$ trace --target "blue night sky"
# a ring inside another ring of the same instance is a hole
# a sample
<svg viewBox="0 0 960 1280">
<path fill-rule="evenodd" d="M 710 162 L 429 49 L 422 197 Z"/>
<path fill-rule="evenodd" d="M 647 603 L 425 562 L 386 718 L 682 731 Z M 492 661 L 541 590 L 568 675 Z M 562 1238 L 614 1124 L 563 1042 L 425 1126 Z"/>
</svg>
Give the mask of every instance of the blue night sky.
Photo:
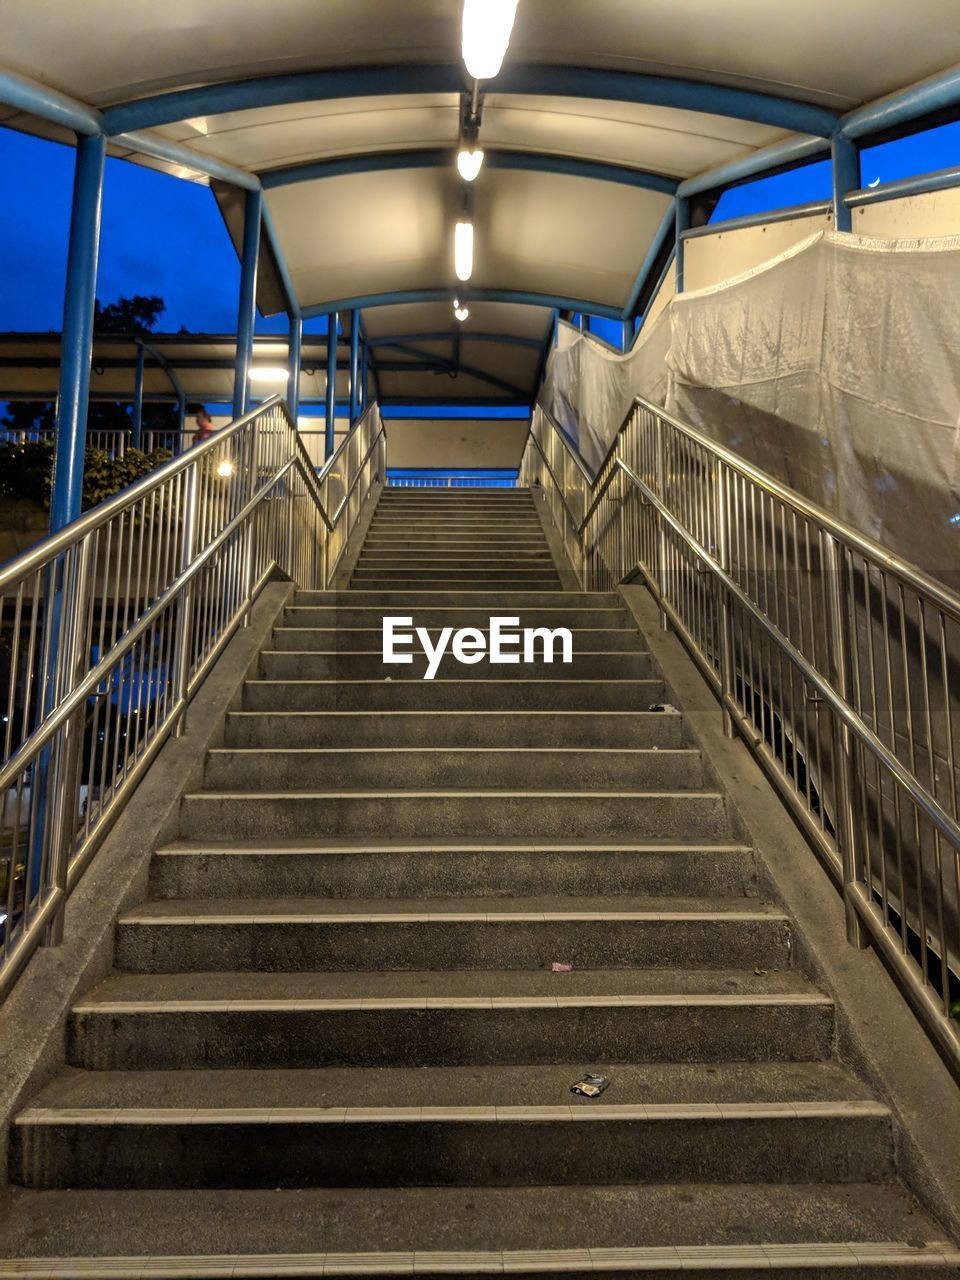
<svg viewBox="0 0 960 1280">
<path fill-rule="evenodd" d="M 169 332 L 184 326 L 196 332 L 234 332 L 240 266 L 209 189 L 116 159 L 107 159 L 98 294 L 103 303 L 136 293 L 162 295 L 168 307 L 157 328 Z M 5 194 L 0 206 L 0 261 L 3 265 L 3 286 L 0 290 L 0 330 L 60 330 L 74 149 L 0 128 L 0 168 L 5 176 Z M 907 139 L 863 150 L 863 184 L 894 179 L 960 164 L 960 125 L 960 121 Z M 822 162 L 736 188 L 724 194 L 713 220 L 830 198 L 829 163 Z M 286 333 L 286 316 L 258 320 L 258 332 Z M 324 321 L 306 327 L 316 332 Z"/>
</svg>

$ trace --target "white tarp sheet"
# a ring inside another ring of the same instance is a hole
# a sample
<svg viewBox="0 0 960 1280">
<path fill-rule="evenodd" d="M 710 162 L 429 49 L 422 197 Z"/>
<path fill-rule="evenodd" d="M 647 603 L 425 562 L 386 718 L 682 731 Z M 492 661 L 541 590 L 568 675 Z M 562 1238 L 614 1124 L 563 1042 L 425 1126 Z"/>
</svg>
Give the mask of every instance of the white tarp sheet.
<svg viewBox="0 0 960 1280">
<path fill-rule="evenodd" d="M 960 586 L 955 540 L 960 534 L 960 464 L 960 237 L 935 240 L 883 240 L 822 231 L 754 271 L 713 288 L 678 296 L 623 358 L 567 328 L 549 363 L 543 402 L 577 441 L 588 467 L 597 468 L 636 393 L 658 403 L 941 579 Z"/>
</svg>

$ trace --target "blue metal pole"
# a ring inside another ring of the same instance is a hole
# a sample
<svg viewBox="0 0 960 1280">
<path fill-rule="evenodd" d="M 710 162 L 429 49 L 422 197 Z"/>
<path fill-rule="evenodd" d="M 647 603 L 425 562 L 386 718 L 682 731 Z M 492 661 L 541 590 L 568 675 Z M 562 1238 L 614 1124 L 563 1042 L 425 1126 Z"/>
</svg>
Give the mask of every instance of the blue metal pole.
<svg viewBox="0 0 960 1280">
<path fill-rule="evenodd" d="M 351 426 L 359 416 L 359 323 L 360 315 L 359 311 L 355 310 L 351 314 L 350 363 L 350 379 L 349 416 Z"/>
<path fill-rule="evenodd" d="M 142 448 L 142 425 L 143 403 L 145 360 L 145 352 L 143 343 L 138 341 L 137 348 L 134 396 L 132 422 L 132 433 L 131 444 L 133 448 L 138 450 Z"/>
<path fill-rule="evenodd" d="M 288 360 L 289 374 L 287 397 L 288 407 L 296 424 L 299 411 L 302 339 L 303 323 L 299 314 L 291 312 L 289 318 Z"/>
<path fill-rule="evenodd" d="M 848 232 L 852 231 L 852 210 L 845 202 L 845 197 L 852 192 L 859 190 L 861 183 L 860 153 L 858 143 L 839 134 L 832 140 L 832 159 L 833 193 L 835 228 L 839 231 Z"/>
<path fill-rule="evenodd" d="M 689 199 L 678 197 L 676 203 L 676 290 L 678 294 L 684 292 L 684 246 L 683 233 L 689 229 L 691 215 Z"/>
<path fill-rule="evenodd" d="M 334 451 L 335 428 L 338 316 L 336 310 L 328 315 L 326 387 L 325 457 L 329 458 Z"/>
<path fill-rule="evenodd" d="M 262 190 L 246 192 L 241 264 L 241 275 L 237 330 L 237 342 L 233 402 L 233 419 L 243 416 L 249 406 L 249 375 L 252 359 L 256 312 L 256 293 L 263 201 Z"/>
<path fill-rule="evenodd" d="M 55 533 L 80 515 L 93 333 L 102 195 L 106 142 L 103 137 L 78 136 L 65 290 L 50 528 Z"/>
<path fill-rule="evenodd" d="M 369 348 L 367 342 L 363 341 L 361 351 L 360 378 L 359 390 L 360 394 L 360 410 L 361 414 L 366 411 L 368 400 L 368 392 L 367 388 L 368 378 Z"/>
</svg>

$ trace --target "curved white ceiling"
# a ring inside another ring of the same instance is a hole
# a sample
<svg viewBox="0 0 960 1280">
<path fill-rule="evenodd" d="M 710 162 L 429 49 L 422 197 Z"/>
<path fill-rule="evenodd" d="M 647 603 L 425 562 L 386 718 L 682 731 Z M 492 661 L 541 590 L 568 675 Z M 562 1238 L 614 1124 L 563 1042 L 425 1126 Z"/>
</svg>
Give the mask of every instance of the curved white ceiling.
<svg viewBox="0 0 960 1280">
<path fill-rule="evenodd" d="M 451 163 L 318 178 L 268 189 L 267 199 L 299 303 L 304 309 L 362 296 L 453 289 L 452 228 L 460 194 L 451 159 L 459 128 L 459 93 L 423 91 L 383 97 L 378 92 L 378 67 L 432 65 L 458 70 L 460 0 L 123 0 L 3 0 L 4 66 L 100 108 L 172 90 L 336 68 L 369 67 L 360 96 L 197 115 L 158 127 L 157 133 L 239 168 L 262 174 L 294 166 L 384 152 L 450 150 Z M 498 92 L 496 80 L 486 85 L 481 142 L 488 148 L 646 170 L 676 180 L 708 172 L 789 136 L 782 127 L 685 109 L 565 95 L 563 67 L 624 71 L 743 88 L 841 112 L 960 62 L 960 19 L 954 0 L 609 0 L 521 0 L 506 66 L 555 67 L 556 93 Z M 620 310 L 670 202 L 667 195 L 592 177 L 485 167 L 476 185 L 476 288 L 575 299 Z M 381 307 L 364 315 L 367 333 L 447 333 L 450 354 L 455 328 L 448 303 L 423 302 Z M 503 368 L 511 385 L 533 381 L 539 356 L 535 348 L 466 341 L 460 357 L 494 377 Z M 550 310 L 485 302 L 473 304 L 469 325 L 512 337 L 543 337 Z M 19 114 L 0 108 L 0 122 L 57 134 Z M 184 171 L 133 153 L 131 158 L 179 173 Z"/>
</svg>

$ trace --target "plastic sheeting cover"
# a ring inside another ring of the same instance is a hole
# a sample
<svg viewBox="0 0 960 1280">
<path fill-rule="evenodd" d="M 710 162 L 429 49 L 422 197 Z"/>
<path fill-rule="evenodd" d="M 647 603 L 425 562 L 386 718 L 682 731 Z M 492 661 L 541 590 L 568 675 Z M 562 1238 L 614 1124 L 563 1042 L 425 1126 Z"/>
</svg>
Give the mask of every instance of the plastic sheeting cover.
<svg viewBox="0 0 960 1280">
<path fill-rule="evenodd" d="M 882 240 L 821 231 L 765 265 L 714 288 L 678 296 L 622 358 L 565 326 L 548 366 L 543 403 L 577 442 L 586 464 L 596 470 L 637 393 L 660 405 L 955 588 L 960 587 L 960 311 L 960 237 L 935 240 Z"/>
</svg>

